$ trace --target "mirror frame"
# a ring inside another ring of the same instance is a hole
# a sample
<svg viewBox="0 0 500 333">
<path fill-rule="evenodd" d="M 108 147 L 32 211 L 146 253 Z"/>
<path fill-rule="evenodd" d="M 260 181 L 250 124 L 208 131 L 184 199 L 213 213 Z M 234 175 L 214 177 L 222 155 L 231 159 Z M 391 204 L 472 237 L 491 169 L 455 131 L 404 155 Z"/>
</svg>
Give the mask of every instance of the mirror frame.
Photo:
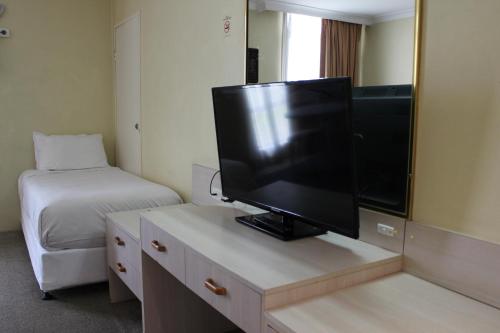
<svg viewBox="0 0 500 333">
<path fill-rule="evenodd" d="M 413 75 L 412 83 L 413 95 L 411 125 L 411 143 L 411 154 L 409 164 L 409 168 L 410 172 L 408 177 L 407 210 L 405 215 L 407 220 L 412 220 L 414 204 L 414 193 L 416 174 L 415 170 L 416 165 L 417 136 L 419 105 L 419 96 L 421 53 L 422 33 L 423 11 L 423 4 L 424 0 L 415 0 L 414 33 Z M 248 28 L 250 8 L 249 4 L 250 0 L 246 0 L 245 13 L 245 35 L 244 66 L 244 84 L 246 84 L 246 74 L 249 26 Z"/>
<path fill-rule="evenodd" d="M 423 7 L 423 0 L 415 0 L 414 40 L 413 78 L 413 99 L 412 112 L 411 139 L 412 151 L 410 165 L 409 190 L 408 197 L 408 205 L 407 220 L 413 220 L 413 215 L 416 172 L 416 161 L 418 124 L 419 106 L 420 80 L 421 49 L 422 39 Z"/>
</svg>

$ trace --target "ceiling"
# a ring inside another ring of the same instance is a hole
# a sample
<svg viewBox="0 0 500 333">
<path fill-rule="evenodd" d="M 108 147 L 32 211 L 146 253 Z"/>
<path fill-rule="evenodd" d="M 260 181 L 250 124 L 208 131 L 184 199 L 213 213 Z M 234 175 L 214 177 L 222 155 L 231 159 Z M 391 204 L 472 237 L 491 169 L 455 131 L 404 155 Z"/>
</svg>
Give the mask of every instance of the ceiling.
<svg viewBox="0 0 500 333">
<path fill-rule="evenodd" d="M 378 16 L 394 12 L 398 12 L 404 10 L 410 10 L 414 8 L 414 0 L 279 0 L 281 2 L 329 10 L 342 12 L 348 14 L 367 16 Z"/>
<path fill-rule="evenodd" d="M 377 22 L 391 20 L 406 17 L 414 16 L 415 0 L 250 0 L 251 6 L 258 9 L 265 10 L 275 10 L 300 13 L 334 19 L 339 18 L 358 23 L 369 24 Z"/>
</svg>

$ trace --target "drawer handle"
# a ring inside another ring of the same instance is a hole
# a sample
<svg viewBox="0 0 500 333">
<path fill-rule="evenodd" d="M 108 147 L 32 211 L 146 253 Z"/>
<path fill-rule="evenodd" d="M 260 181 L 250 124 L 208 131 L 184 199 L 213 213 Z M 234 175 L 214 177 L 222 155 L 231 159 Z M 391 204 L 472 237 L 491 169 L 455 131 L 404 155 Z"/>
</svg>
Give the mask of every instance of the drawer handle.
<svg viewBox="0 0 500 333">
<path fill-rule="evenodd" d="M 119 237 L 117 237 L 119 236 L 115 237 L 115 243 L 119 246 L 125 246 L 125 242 Z"/>
<path fill-rule="evenodd" d="M 153 240 L 151 243 L 152 247 L 156 249 L 157 251 L 162 252 L 166 252 L 166 248 L 165 246 L 160 244 L 157 240 Z"/>
<path fill-rule="evenodd" d="M 119 272 L 124 273 L 126 272 L 126 268 L 120 263 L 117 263 L 116 265 Z"/>
<path fill-rule="evenodd" d="M 217 285 L 213 280 L 213 279 L 208 278 L 204 283 L 204 286 L 212 292 L 217 295 L 222 295 L 222 296 L 227 294 L 227 292 L 226 288 L 218 286 Z"/>
</svg>

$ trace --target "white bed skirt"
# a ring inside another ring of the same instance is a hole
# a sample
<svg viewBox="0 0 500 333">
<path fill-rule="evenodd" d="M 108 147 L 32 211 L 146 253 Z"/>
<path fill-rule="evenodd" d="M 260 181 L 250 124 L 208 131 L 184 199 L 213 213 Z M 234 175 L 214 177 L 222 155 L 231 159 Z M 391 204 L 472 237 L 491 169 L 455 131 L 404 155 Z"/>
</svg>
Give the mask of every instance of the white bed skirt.
<svg viewBox="0 0 500 333">
<path fill-rule="evenodd" d="M 45 291 L 49 291 L 71 287 L 79 285 L 108 281 L 107 270 L 106 248 L 102 247 L 85 249 L 73 249 L 53 251 L 48 251 L 42 247 L 38 236 L 34 234 L 33 226 L 37 223 L 31 223 L 22 209 L 22 227 L 33 269 L 41 290 Z"/>
</svg>

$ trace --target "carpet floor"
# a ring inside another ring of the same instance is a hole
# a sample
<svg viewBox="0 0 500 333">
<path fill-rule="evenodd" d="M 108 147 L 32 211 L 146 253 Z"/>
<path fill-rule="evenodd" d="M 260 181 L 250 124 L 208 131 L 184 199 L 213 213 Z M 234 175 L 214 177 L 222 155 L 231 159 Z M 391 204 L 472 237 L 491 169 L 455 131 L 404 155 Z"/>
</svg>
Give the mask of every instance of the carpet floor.
<svg viewBox="0 0 500 333">
<path fill-rule="evenodd" d="M 140 301 L 131 301 L 114 304 L 109 303 L 108 288 L 107 283 L 96 284 L 53 292 L 56 299 L 48 301 L 42 301 L 40 291 L 33 272 L 22 233 L 18 232 L 0 233 L 0 332 L 4 333 L 17 332 L 55 332 L 62 333 L 97 332 L 101 333 L 110 332 L 142 332 L 141 311 Z"/>
</svg>

